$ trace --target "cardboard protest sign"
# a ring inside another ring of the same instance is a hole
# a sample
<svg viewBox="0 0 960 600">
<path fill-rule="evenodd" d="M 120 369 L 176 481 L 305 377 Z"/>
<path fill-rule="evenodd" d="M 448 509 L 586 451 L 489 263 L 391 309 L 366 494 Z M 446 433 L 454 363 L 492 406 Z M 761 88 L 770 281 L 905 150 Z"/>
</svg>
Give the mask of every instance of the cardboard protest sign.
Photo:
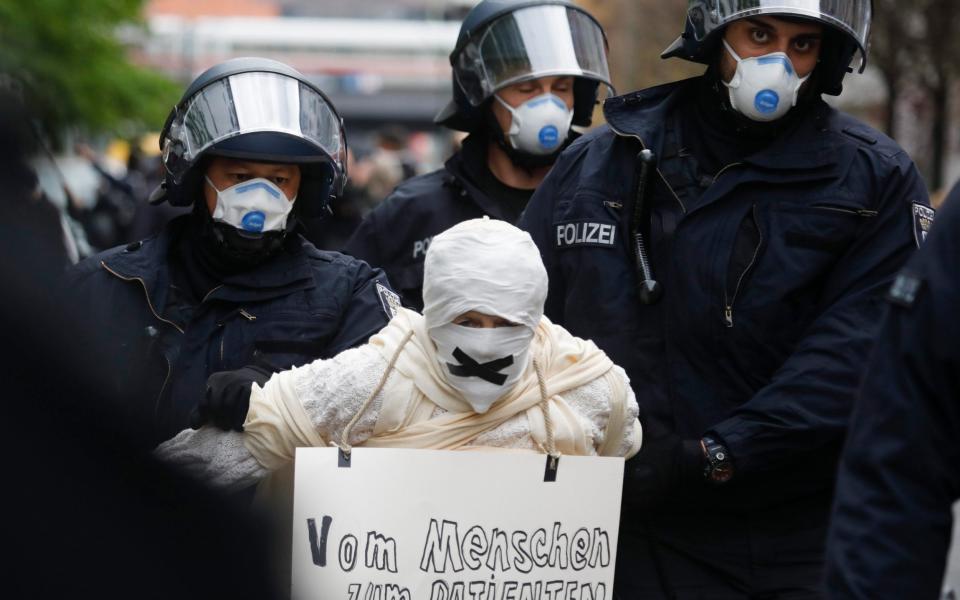
<svg viewBox="0 0 960 600">
<path fill-rule="evenodd" d="M 306 600 L 611 600 L 617 541 L 624 459 L 563 456 L 554 481 L 545 481 L 545 456 L 527 452 L 455 452 L 401 449 L 354 449 L 349 466 L 339 466 L 336 448 L 300 448 L 296 456 L 293 550 L 293 598 Z"/>
</svg>

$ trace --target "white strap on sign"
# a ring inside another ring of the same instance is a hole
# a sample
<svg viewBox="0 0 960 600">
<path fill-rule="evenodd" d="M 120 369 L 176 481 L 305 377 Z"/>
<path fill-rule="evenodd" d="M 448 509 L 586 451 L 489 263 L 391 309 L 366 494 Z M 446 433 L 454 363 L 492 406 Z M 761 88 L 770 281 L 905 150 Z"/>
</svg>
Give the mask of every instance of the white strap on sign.
<svg viewBox="0 0 960 600">
<path fill-rule="evenodd" d="M 293 545 L 293 599 L 300 600 L 611 600 L 624 464 L 623 458 L 563 456 L 555 481 L 544 482 L 544 455 L 510 451 L 486 452 L 458 452 L 429 450 L 353 448 L 349 467 L 339 467 L 338 448 L 299 448 L 296 457 Z"/>
</svg>

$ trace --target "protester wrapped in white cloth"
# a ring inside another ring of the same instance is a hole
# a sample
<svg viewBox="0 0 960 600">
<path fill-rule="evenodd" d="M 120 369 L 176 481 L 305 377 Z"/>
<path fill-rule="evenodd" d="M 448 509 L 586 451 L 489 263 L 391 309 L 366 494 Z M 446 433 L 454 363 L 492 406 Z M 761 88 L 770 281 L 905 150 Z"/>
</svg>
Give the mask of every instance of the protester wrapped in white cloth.
<svg viewBox="0 0 960 600">
<path fill-rule="evenodd" d="M 625 373 L 591 342 L 576 338 L 543 316 L 548 279 L 537 249 L 528 234 L 507 223 L 484 218 L 463 222 L 435 237 L 425 258 L 424 315 L 403 308 L 369 343 L 324 360 L 274 374 L 262 388 L 253 384 L 243 432 L 223 431 L 210 426 L 184 431 L 158 447 L 157 455 L 222 488 L 243 489 L 291 463 L 297 447 L 336 445 L 348 449 L 352 446 L 464 450 L 506 449 L 560 455 L 634 456 L 641 444 L 638 406 Z"/>
</svg>

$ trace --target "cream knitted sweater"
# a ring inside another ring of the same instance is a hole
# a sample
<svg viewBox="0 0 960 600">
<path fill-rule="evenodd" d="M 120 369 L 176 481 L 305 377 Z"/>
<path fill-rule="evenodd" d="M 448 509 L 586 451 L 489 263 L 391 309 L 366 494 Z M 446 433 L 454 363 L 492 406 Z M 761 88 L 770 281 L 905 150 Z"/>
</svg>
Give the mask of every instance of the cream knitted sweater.
<svg viewBox="0 0 960 600">
<path fill-rule="evenodd" d="M 320 437 L 326 441 L 339 440 L 342 431 L 374 390 L 388 365 L 387 361 L 373 346 L 365 345 L 344 352 L 331 359 L 319 360 L 282 374 L 287 378 Z M 245 433 L 224 431 L 208 426 L 196 430 L 187 429 L 158 447 L 155 453 L 162 460 L 185 469 L 198 478 L 221 488 L 240 489 L 256 483 L 269 474 L 269 470 L 260 464 L 244 444 Z M 563 398 L 575 411 L 582 426 L 592 440 L 592 454 L 605 443 L 606 425 L 610 417 L 612 388 L 602 377 L 562 394 Z M 544 452 L 532 436 L 526 413 L 522 412 L 498 426 L 481 433 L 468 444 L 467 448 L 499 447 Z M 624 371 L 614 366 L 615 377 L 621 377 L 627 392 L 627 422 L 616 454 L 629 458 L 639 450 L 641 436 L 637 403 Z M 354 446 L 362 445 L 373 433 L 383 402 L 384 391 L 380 391 L 352 429 L 349 441 Z M 391 379 L 402 376 L 392 371 L 383 389 L 391 390 Z M 278 384 L 277 374 L 264 387 Z M 445 413 L 444 409 L 435 407 L 434 416 Z"/>
</svg>

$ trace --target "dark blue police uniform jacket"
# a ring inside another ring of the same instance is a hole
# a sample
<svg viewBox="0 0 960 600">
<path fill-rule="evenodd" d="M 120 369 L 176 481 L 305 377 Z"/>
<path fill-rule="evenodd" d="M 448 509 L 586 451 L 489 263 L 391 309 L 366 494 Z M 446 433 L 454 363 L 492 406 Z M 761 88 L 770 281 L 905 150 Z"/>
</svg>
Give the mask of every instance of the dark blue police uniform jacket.
<svg viewBox="0 0 960 600">
<path fill-rule="evenodd" d="M 460 222 L 485 216 L 512 222 L 503 205 L 469 180 L 462 152 L 457 152 L 446 162 L 444 168 L 403 182 L 381 203 L 365 217 L 344 248 L 345 252 L 384 270 L 406 306 L 422 311 L 423 268 L 426 251 L 433 237 Z"/>
<path fill-rule="evenodd" d="M 828 544 L 827 579 L 830 599 L 939 598 L 951 539 L 953 505 L 960 495 L 960 374 L 960 212 L 960 192 L 945 202 L 927 241 L 899 275 L 888 295 L 890 306 L 854 409 L 839 473 L 835 505 Z"/>
<path fill-rule="evenodd" d="M 658 169 L 651 178 L 651 205 L 674 207 L 674 223 L 665 217 L 648 220 L 653 275 L 665 287 L 661 302 L 648 307 L 638 303 L 636 268 L 628 238 L 637 180 L 636 156 L 644 146 L 661 153 L 666 122 L 680 94 L 698 83 L 693 79 L 609 99 L 603 107 L 608 124 L 577 140 L 560 158 L 531 201 L 520 223 L 536 240 L 548 271 L 550 284 L 546 315 L 578 336 L 591 339 L 627 371 L 639 403 L 646 436 L 669 430 L 689 440 L 711 433 L 729 447 L 737 475 L 728 485 L 702 488 L 688 498 L 678 498 L 661 511 L 681 515 L 675 522 L 630 512 L 630 498 L 625 496 L 622 546 L 631 549 L 631 529 L 654 527 L 656 537 L 689 555 L 725 554 L 725 540 L 763 535 L 763 525 L 717 515 L 759 515 L 776 507 L 809 508 L 822 537 L 839 445 L 843 437 L 853 397 L 881 311 L 883 292 L 915 248 L 914 203 L 927 206 L 927 193 L 910 158 L 893 141 L 818 100 L 810 114 L 763 151 L 723 168 L 694 204 L 684 206 Z M 706 524 L 710 527 L 680 539 L 671 523 Z M 617 578 L 643 577 L 625 564 Z M 790 545 L 792 532 L 781 530 L 782 545 Z M 811 529 L 805 518 L 794 518 L 798 529 Z M 765 545 L 756 543 L 752 552 L 763 553 Z"/>
<path fill-rule="evenodd" d="M 156 237 L 105 252 L 82 261 L 68 276 L 69 293 L 74 293 L 83 318 L 98 327 L 114 352 L 104 359 L 114 368 L 114 379 L 105 383 L 128 400 L 124 415 L 132 429 L 149 423 L 152 433 L 143 442 L 151 447 L 187 427 L 189 414 L 205 391 L 208 375 L 257 363 L 279 370 L 331 356 L 364 342 L 389 322 L 391 303 L 399 304 L 382 271 L 370 268 L 366 263 L 335 252 L 320 251 L 298 235 L 289 236 L 282 250 L 254 269 L 227 277 L 194 308 L 187 323 L 163 313 L 171 290 L 168 255 L 171 242 L 192 217 L 188 215 L 174 220 Z"/>
</svg>

